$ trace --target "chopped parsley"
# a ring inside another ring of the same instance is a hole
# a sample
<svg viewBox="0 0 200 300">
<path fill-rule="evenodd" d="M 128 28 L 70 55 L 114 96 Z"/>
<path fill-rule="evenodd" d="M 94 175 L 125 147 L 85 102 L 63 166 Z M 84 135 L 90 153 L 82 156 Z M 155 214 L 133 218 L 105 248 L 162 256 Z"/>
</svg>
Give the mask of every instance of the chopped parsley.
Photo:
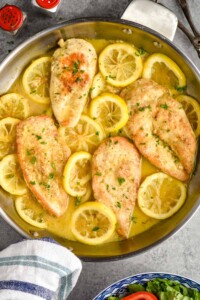
<svg viewBox="0 0 200 300">
<path fill-rule="evenodd" d="M 33 155 L 30 161 L 32 164 L 35 164 L 37 160 L 38 159 L 34 156 Z"/>
<path fill-rule="evenodd" d="M 121 177 L 120 177 L 118 178 L 117 178 L 119 185 L 121 185 L 125 182 L 125 178 Z"/>
<path fill-rule="evenodd" d="M 186 91 L 185 90 L 187 89 L 187 86 L 179 87 L 181 86 L 176 86 L 175 88 L 177 91 L 182 93 Z"/>
<path fill-rule="evenodd" d="M 34 181 L 30 181 L 31 186 L 32 185 L 35 185 L 37 183 Z"/>
<path fill-rule="evenodd" d="M 120 135 L 122 134 L 122 130 L 120 128 L 118 131 L 119 136 Z"/>
<path fill-rule="evenodd" d="M 163 104 L 161 104 L 160 107 L 166 110 L 170 107 L 165 103 Z"/>
<path fill-rule="evenodd" d="M 48 189 L 50 188 L 50 184 L 43 182 L 41 182 L 40 185 L 44 185 L 43 186 Z"/>
<path fill-rule="evenodd" d="M 91 230 L 93 231 L 97 231 L 101 228 L 97 226 L 96 226 Z"/>
<path fill-rule="evenodd" d="M 79 69 L 80 61 L 79 60 L 75 62 L 74 61 L 73 70 L 73 75 L 76 75 L 77 74 Z"/>
<path fill-rule="evenodd" d="M 108 75 L 110 76 L 106 76 L 105 79 L 106 80 L 108 80 L 108 78 L 115 79 L 116 79 L 116 76 Z"/>
<path fill-rule="evenodd" d="M 146 109 L 151 109 L 151 106 L 149 104 L 148 106 L 140 107 L 139 106 L 138 111 L 144 111 Z"/>
<path fill-rule="evenodd" d="M 49 175 L 49 179 L 53 179 L 54 177 L 54 173 L 50 173 Z"/>
<path fill-rule="evenodd" d="M 89 90 L 89 94 L 91 94 L 91 93 L 95 88 L 96 87 L 91 87 Z"/>
<path fill-rule="evenodd" d="M 141 56 L 145 54 L 146 54 L 146 50 L 142 48 L 138 49 L 139 50 L 135 53 L 136 55 L 137 56 Z"/>
<path fill-rule="evenodd" d="M 84 80 L 80 77 L 77 77 L 75 80 L 76 83 L 81 81 Z"/>
<path fill-rule="evenodd" d="M 131 220 L 133 223 L 137 223 L 137 217 L 133 216 L 131 216 Z"/>
<path fill-rule="evenodd" d="M 51 166 L 55 171 L 56 167 L 56 166 L 54 162 L 53 163 L 52 161 Z"/>
<path fill-rule="evenodd" d="M 95 175 L 98 176 L 102 176 L 102 173 L 98 172 L 96 172 Z"/>
<path fill-rule="evenodd" d="M 77 196 L 75 200 L 75 206 L 78 206 L 81 202 L 81 198 Z"/>
<path fill-rule="evenodd" d="M 178 163 L 179 162 L 179 158 L 175 156 L 174 161 L 174 163 Z"/>
<path fill-rule="evenodd" d="M 30 156 L 32 154 L 31 150 L 27 149 L 26 152 L 27 156 Z"/>
<path fill-rule="evenodd" d="M 121 204 L 122 203 L 118 202 L 116 203 L 116 207 L 121 208 Z"/>
</svg>

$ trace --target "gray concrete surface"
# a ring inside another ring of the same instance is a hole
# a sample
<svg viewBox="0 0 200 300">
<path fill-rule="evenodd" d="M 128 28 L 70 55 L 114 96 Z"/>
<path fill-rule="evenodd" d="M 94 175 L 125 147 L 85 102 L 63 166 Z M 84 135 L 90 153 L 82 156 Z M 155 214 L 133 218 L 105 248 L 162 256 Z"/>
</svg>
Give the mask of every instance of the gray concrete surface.
<svg viewBox="0 0 200 300">
<path fill-rule="evenodd" d="M 200 210 L 198 210 L 191 220 L 176 234 L 160 245 L 147 252 L 137 256 L 119 261 L 92 263 L 83 263 L 83 270 L 76 286 L 74 290 L 68 298 L 70 300 L 91 300 L 94 296 L 111 283 L 129 275 L 143 272 L 156 271 L 176 273 L 193 279 L 200 282 L 200 253 L 199 249 L 200 243 Z M 0 61 L 4 60 L 8 53 L 24 40 L 43 29 L 62 21 L 74 18 L 90 16 L 95 16 L 120 17 L 130 0 L 63 0 L 61 8 L 56 18 L 52 19 L 41 14 L 34 13 L 30 4 L 30 0 L 18 1 L 20 0 L 0 0 L 0 7 L 7 3 L 18 5 L 27 13 L 28 17 L 27 23 L 25 27 L 15 39 L 0 29 Z M 196 53 L 185 35 L 178 29 L 174 41 L 181 51 L 188 55 L 200 70 L 200 63 Z M 20 240 L 23 238 L 0 218 L 0 250 L 12 243 Z M 187 26 L 187 23 L 181 11 L 177 0 L 161 0 L 159 2 L 165 5 L 175 12 L 179 19 Z M 196 26 L 200 29 L 200 23 L 199 19 L 200 11 L 200 4 L 199 0 L 189 0 L 192 13 Z"/>
</svg>

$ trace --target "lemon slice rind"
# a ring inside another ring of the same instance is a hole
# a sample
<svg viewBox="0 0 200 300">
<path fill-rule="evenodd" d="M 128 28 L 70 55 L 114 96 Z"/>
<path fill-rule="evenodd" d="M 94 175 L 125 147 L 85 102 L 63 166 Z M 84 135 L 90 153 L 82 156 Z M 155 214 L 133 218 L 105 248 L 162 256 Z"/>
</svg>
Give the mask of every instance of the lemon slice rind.
<svg viewBox="0 0 200 300">
<path fill-rule="evenodd" d="M 143 78 L 152 79 L 154 79 L 152 77 L 153 67 L 155 63 L 164 63 L 167 68 L 174 73 L 178 81 L 178 82 L 177 86 L 171 87 L 167 87 L 171 90 L 172 94 L 176 94 L 178 93 L 177 89 L 180 88 L 184 88 L 186 85 L 186 79 L 185 75 L 178 65 L 170 58 L 168 56 L 161 53 L 154 53 L 149 56 L 144 63 L 144 65 L 142 75 Z"/>
<path fill-rule="evenodd" d="M 25 182 L 23 178 L 22 172 L 19 165 L 16 154 L 12 154 L 5 156 L 0 162 L 0 184 L 4 190 L 13 195 L 22 195 L 26 193 L 27 193 L 27 187 Z"/>
<path fill-rule="evenodd" d="M 44 211 L 42 207 L 40 207 L 39 203 L 36 203 L 32 198 L 31 200 L 29 195 L 23 195 L 25 196 L 17 197 L 15 200 L 15 207 L 17 212 L 22 219 L 26 222 L 33 226 L 43 229 L 47 228 L 47 224 L 45 218 L 42 216 L 45 215 Z M 29 205 L 29 202 L 32 201 L 31 205 Z"/>
<path fill-rule="evenodd" d="M 50 72 L 51 64 L 51 57 L 45 56 L 47 57 L 42 57 L 37 59 L 30 64 L 26 69 L 23 75 L 22 80 L 22 84 L 25 92 L 28 96 L 29 98 L 38 103 L 44 104 L 48 104 L 50 102 L 49 91 Z"/>
<path fill-rule="evenodd" d="M 102 203 L 93 201 L 95 202 L 87 202 L 79 206 L 73 214 L 72 218 L 71 223 L 72 232 L 76 239 L 81 242 L 88 245 L 98 245 L 103 243 L 107 241 L 111 237 L 115 230 L 116 226 L 116 216 L 110 208 L 106 206 Z"/>
<path fill-rule="evenodd" d="M 113 132 L 117 131 L 123 127 L 124 127 L 127 122 L 129 118 L 129 114 L 127 105 L 125 101 L 120 97 L 117 95 L 110 93 L 102 93 L 101 95 L 93 99 L 90 104 L 89 111 L 91 118 L 95 119 L 98 123 L 100 123 L 106 132 Z"/>
<path fill-rule="evenodd" d="M 186 197 L 186 187 L 184 183 L 173 178 L 164 173 L 160 172 L 159 173 L 155 173 L 147 177 L 146 178 L 141 185 L 138 192 L 138 204 L 140 209 L 147 215 L 152 218 L 158 219 L 162 220 L 170 217 L 178 211 L 181 207 L 185 201 Z M 173 199 L 168 190 L 171 183 L 173 184 L 179 197 Z M 164 199 L 160 196 L 161 190 L 163 193 L 163 188 L 166 190 L 165 197 Z M 165 179 L 166 182 L 164 188 L 163 183 Z"/>
<path fill-rule="evenodd" d="M 193 98 L 191 96 L 185 95 L 180 95 L 176 97 L 176 101 L 177 100 L 181 103 L 186 114 L 196 136 L 197 138 L 200 134 L 200 106 L 198 102 Z"/>
<path fill-rule="evenodd" d="M 81 197 L 85 195 L 87 191 L 87 183 L 91 180 L 92 176 L 91 171 L 90 171 L 86 174 L 82 174 L 82 178 L 78 177 L 78 175 L 76 171 L 77 166 L 76 165 L 82 161 L 84 160 L 89 162 L 90 164 L 91 162 L 92 156 L 89 152 L 79 151 L 81 152 L 76 152 L 70 156 L 65 166 L 63 174 L 63 186 L 66 192 L 70 195 L 74 197 Z"/>
<path fill-rule="evenodd" d="M 99 68 L 102 75 L 108 83 L 114 86 L 119 87 L 124 87 L 130 84 L 136 80 L 141 76 L 142 70 L 143 65 L 141 57 L 137 55 L 137 49 L 132 45 L 125 43 L 116 43 L 109 45 L 103 49 L 99 56 Z"/>
</svg>

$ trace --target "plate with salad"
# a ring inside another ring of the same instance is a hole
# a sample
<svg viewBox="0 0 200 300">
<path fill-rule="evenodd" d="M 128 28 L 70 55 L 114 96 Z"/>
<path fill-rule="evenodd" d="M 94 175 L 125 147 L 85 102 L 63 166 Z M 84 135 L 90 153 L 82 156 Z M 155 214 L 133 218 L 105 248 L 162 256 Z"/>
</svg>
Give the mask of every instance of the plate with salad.
<svg viewBox="0 0 200 300">
<path fill-rule="evenodd" d="M 143 273 L 135 275 L 130 276 L 122 279 L 116 282 L 109 286 L 97 295 L 93 300 L 200 300 L 200 284 L 188 278 L 178 275 L 167 273 L 153 273 Z"/>
</svg>

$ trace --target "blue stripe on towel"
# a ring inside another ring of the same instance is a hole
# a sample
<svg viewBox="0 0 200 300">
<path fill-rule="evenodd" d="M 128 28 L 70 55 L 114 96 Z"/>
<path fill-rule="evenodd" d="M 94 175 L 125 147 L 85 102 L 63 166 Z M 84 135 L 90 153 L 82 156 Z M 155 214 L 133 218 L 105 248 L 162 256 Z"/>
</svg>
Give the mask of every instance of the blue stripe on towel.
<svg viewBox="0 0 200 300">
<path fill-rule="evenodd" d="M 59 246 L 61 247 L 61 245 L 59 245 L 56 241 L 49 237 L 45 237 L 38 239 L 33 239 L 37 241 L 38 240 L 39 241 L 43 241 L 58 245 Z"/>
<path fill-rule="evenodd" d="M 36 295 L 47 300 L 51 300 L 54 293 L 54 292 L 46 288 L 34 284 L 21 281 L 18 281 L 12 280 L 10 281 L 0 281 L 0 289 L 4 289 L 20 291 L 26 293 L 33 294 L 31 295 Z"/>
</svg>

